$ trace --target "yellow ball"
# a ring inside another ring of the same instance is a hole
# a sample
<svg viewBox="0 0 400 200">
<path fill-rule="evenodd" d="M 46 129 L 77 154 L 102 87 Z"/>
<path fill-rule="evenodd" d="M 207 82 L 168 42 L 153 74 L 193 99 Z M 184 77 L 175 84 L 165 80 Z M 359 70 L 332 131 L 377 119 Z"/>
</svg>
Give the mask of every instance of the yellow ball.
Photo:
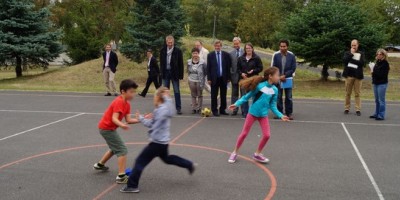
<svg viewBox="0 0 400 200">
<path fill-rule="evenodd" d="M 201 116 L 204 117 L 210 117 L 212 112 L 211 111 L 209 108 L 203 108 L 201 112 Z"/>
</svg>

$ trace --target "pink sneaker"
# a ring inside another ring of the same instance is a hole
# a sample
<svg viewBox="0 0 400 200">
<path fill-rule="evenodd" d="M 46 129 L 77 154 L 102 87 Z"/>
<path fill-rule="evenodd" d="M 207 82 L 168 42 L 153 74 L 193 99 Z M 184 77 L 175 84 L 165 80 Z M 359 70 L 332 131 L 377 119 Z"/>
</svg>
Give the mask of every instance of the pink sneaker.
<svg viewBox="0 0 400 200">
<path fill-rule="evenodd" d="M 265 157 L 261 154 L 254 154 L 253 157 L 254 160 L 261 163 L 268 163 L 269 161 L 269 159 Z"/>
<path fill-rule="evenodd" d="M 237 154 L 235 153 L 231 153 L 231 154 L 228 161 L 230 163 L 235 163 L 237 158 Z"/>
</svg>

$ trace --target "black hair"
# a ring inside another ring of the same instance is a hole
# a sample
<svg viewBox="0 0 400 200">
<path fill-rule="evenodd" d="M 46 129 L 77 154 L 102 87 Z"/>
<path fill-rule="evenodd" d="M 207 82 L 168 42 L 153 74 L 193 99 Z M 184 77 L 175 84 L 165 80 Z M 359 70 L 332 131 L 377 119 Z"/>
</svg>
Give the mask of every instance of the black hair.
<svg viewBox="0 0 400 200">
<path fill-rule="evenodd" d="M 285 39 L 281 39 L 279 42 L 279 46 L 281 43 L 285 43 L 289 48 L 289 41 Z"/>
<path fill-rule="evenodd" d="M 200 53 L 200 50 L 197 48 L 193 48 L 191 51 L 191 53 L 195 52 Z"/>
<path fill-rule="evenodd" d="M 152 53 L 152 49 L 147 49 L 146 54 L 148 52 Z"/>
<path fill-rule="evenodd" d="M 120 92 L 124 91 L 125 93 L 128 90 L 134 88 L 132 89 L 137 89 L 138 87 L 137 83 L 131 79 L 126 79 L 122 81 L 121 80 L 120 87 Z"/>
</svg>

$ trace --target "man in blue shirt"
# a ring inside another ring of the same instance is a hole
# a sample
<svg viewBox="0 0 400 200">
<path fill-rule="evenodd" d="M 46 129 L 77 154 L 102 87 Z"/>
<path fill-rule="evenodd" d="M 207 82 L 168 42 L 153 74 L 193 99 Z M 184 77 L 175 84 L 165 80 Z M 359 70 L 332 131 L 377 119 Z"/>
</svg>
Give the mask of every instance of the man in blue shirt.
<svg viewBox="0 0 400 200">
<path fill-rule="evenodd" d="M 289 40 L 281 40 L 279 44 L 280 50 L 274 53 L 272 58 L 271 67 L 275 67 L 279 68 L 280 72 L 280 81 L 285 82 L 287 78 L 293 78 L 296 68 L 296 58 L 294 54 L 288 50 L 289 44 Z M 279 94 L 278 92 L 278 110 L 283 113 L 283 91 L 285 94 L 285 114 L 290 118 L 288 119 L 293 120 L 293 105 L 292 92 L 292 88 L 288 88 L 282 89 L 278 83 Z"/>
</svg>

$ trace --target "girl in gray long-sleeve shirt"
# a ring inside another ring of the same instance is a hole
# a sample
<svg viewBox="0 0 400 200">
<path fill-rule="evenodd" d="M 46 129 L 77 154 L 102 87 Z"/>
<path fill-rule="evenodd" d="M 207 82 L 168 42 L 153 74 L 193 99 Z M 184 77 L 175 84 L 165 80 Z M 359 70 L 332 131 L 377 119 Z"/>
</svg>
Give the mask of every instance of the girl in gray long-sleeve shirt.
<svg viewBox="0 0 400 200">
<path fill-rule="evenodd" d="M 169 155 L 168 150 L 168 145 L 170 138 L 170 123 L 171 119 L 175 113 L 174 107 L 168 89 L 164 87 L 158 89 L 154 98 L 155 109 L 152 114 L 145 115 L 145 116 L 138 114 L 139 119 L 145 126 L 150 128 L 149 132 L 150 142 L 148 146 L 144 148 L 144 149 L 137 158 L 130 176 L 126 187 L 123 188 L 119 191 L 126 193 L 139 193 L 139 180 L 144 169 L 154 158 L 158 157 L 165 163 L 171 165 L 175 165 L 179 167 L 185 168 L 189 171 L 189 175 L 193 173 L 195 169 L 194 164 L 190 161 L 175 155 Z"/>
</svg>

